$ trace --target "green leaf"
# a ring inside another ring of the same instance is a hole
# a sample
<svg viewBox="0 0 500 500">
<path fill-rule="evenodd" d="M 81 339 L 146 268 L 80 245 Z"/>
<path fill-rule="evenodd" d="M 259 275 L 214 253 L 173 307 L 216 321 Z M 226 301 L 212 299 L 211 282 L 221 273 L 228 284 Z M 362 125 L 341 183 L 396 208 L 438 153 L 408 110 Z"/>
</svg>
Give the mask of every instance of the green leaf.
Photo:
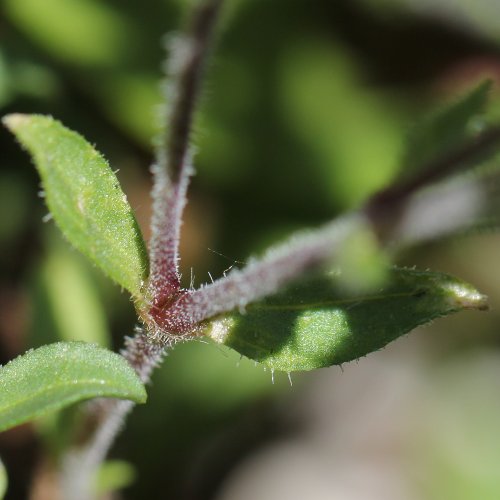
<svg viewBox="0 0 500 500">
<path fill-rule="evenodd" d="M 2 500 L 4 497 L 7 490 L 8 483 L 8 479 L 6 470 L 1 460 L 0 461 L 0 500 Z"/>
<path fill-rule="evenodd" d="M 233 348 L 241 354 L 264 364 L 272 369 L 286 371 L 310 370 L 351 361 L 383 347 L 390 342 L 432 319 L 465 309 L 483 309 L 487 307 L 486 298 L 470 285 L 446 274 L 400 269 L 392 269 L 385 286 L 376 292 L 362 296 L 340 296 L 334 273 L 313 277 L 295 284 L 284 291 L 258 303 L 248 306 L 245 314 L 234 313 L 223 316 L 213 321 L 207 326 L 205 334 L 217 342 Z"/>
<path fill-rule="evenodd" d="M 44 346 L 26 353 L 13 360 L 0 369 L 0 431 L 25 422 L 51 411 L 59 409 L 81 400 L 97 397 L 112 397 L 131 400 L 137 403 L 144 403 L 146 399 L 145 389 L 134 371 L 122 356 L 95 345 L 81 342 L 61 342 Z"/>
<path fill-rule="evenodd" d="M 101 155 L 79 135 L 68 129 L 52 118 L 43 116 L 14 114 L 3 118 L 4 123 L 16 136 L 22 145 L 29 151 L 40 174 L 45 192 L 47 204 L 56 222 L 68 240 L 78 249 L 87 256 L 115 281 L 137 298 L 141 296 L 141 288 L 148 271 L 147 256 L 143 239 L 135 218 L 115 175 Z"/>
<path fill-rule="evenodd" d="M 408 137 L 406 152 L 404 158 L 402 175 L 405 176 L 420 167 L 426 166 L 431 161 L 461 146 L 463 142 L 469 140 L 484 127 L 481 117 L 485 110 L 492 81 L 487 80 L 483 82 L 470 92 L 447 107 L 436 112 L 413 128 Z"/>
</svg>

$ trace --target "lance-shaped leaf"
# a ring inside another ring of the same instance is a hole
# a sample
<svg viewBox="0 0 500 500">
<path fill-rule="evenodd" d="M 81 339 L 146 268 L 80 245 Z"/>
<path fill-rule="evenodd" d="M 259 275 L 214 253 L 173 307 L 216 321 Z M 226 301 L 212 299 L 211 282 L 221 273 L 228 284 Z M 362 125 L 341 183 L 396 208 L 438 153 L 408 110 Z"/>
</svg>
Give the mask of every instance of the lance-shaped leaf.
<svg viewBox="0 0 500 500">
<path fill-rule="evenodd" d="M 38 348 L 22 355 L 0 368 L 0 431 L 4 430 L 42 415 L 49 411 L 56 410 L 78 401 L 98 397 L 110 397 L 133 400 L 137 403 L 145 403 L 146 393 L 143 385 L 132 368 L 122 356 L 95 345 L 81 342 L 59 342 Z"/>
<path fill-rule="evenodd" d="M 115 175 L 103 157 L 82 137 L 50 117 L 14 114 L 6 117 L 2 120 L 32 156 L 41 177 L 48 207 L 56 222 L 68 240 L 103 270 L 106 274 L 136 297 L 140 297 L 142 284 L 147 275 L 148 267 L 144 241 L 131 209 Z"/>
<path fill-rule="evenodd" d="M 288 371 L 309 370 L 348 362 L 377 350 L 416 327 L 439 317 L 465 309 L 483 309 L 487 307 L 486 298 L 470 285 L 446 274 L 400 269 L 392 269 L 385 286 L 375 292 L 361 296 L 341 296 L 334 274 L 313 277 L 295 284 L 280 293 L 260 302 L 248 306 L 245 314 L 233 313 L 215 319 L 207 327 L 205 333 L 215 341 L 233 348 L 241 354 L 276 370 Z"/>
</svg>

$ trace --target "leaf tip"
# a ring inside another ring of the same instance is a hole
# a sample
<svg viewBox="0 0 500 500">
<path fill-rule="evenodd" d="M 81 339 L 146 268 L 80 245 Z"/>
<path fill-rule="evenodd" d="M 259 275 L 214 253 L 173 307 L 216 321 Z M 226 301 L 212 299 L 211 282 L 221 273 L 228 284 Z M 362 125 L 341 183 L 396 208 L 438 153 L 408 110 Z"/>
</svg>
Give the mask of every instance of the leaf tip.
<svg viewBox="0 0 500 500">
<path fill-rule="evenodd" d="M 480 293 L 473 287 L 465 283 L 461 283 L 453 282 L 446 285 L 447 299 L 454 308 L 465 309 L 469 309 L 482 311 L 486 311 L 489 309 L 488 298 L 486 295 Z"/>
<path fill-rule="evenodd" d="M 146 390 L 144 384 L 143 385 L 141 381 L 141 388 L 138 392 L 136 396 L 133 400 L 136 404 L 142 404 L 146 403 L 148 398 Z"/>
<path fill-rule="evenodd" d="M 20 126 L 26 123 L 29 119 L 28 115 L 18 113 L 15 113 L 4 116 L 2 119 L 2 122 L 9 130 L 13 132 Z"/>
</svg>

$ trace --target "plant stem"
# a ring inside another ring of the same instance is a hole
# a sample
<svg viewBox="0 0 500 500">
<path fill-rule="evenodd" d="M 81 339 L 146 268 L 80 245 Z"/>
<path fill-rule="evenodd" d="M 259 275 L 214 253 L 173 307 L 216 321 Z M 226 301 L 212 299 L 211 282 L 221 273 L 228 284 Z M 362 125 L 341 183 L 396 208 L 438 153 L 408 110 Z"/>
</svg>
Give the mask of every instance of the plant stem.
<svg viewBox="0 0 500 500">
<path fill-rule="evenodd" d="M 167 71 L 168 82 L 165 86 L 165 97 L 168 104 L 162 139 L 157 149 L 157 163 L 152 167 L 153 179 L 152 199 L 153 203 L 153 213 L 151 221 L 150 262 L 150 274 L 147 293 L 153 309 L 158 309 L 181 292 L 178 261 L 180 230 L 189 179 L 193 172 L 189 142 L 195 108 L 201 85 L 203 74 L 222 0 L 202 0 L 195 9 L 187 32 L 172 39 L 170 46 L 170 57 Z M 103 400 L 87 405 L 87 415 L 95 427 L 83 445 L 70 451 L 63 459 L 61 486 L 63 497 L 75 500 L 89 500 L 93 498 L 93 479 L 113 442 L 123 426 L 124 419 L 134 406 L 131 401 Z M 147 333 L 141 330 L 132 338 L 127 339 L 122 354 L 130 363 L 143 383 L 149 382 L 152 371 L 161 361 L 167 350 L 175 342 L 187 339 L 189 335 L 172 337 L 161 333 L 154 325 L 149 325 L 151 330 Z"/>
<path fill-rule="evenodd" d="M 64 457 L 61 469 L 60 484 L 61 498 L 76 500 L 93 500 L 96 496 L 94 491 L 96 474 L 106 455 L 108 450 L 122 427 L 125 418 L 135 405 L 132 401 L 114 400 L 102 404 L 100 409 L 104 415 L 100 421 L 99 425 L 90 442 L 84 447 L 70 450 Z M 91 404 L 93 411 L 95 411 L 95 404 Z"/>
<path fill-rule="evenodd" d="M 496 185 L 498 174 L 486 176 L 480 173 L 468 178 L 458 179 L 456 174 L 468 167 L 474 162 L 498 148 L 500 141 L 500 127 L 496 126 L 488 129 L 456 149 L 419 168 L 412 177 L 393 184 L 377 193 L 365 204 L 363 211 L 370 220 L 374 230 L 385 245 L 404 246 L 414 244 L 448 234 L 457 229 L 466 227 L 474 222 L 485 210 L 490 203 L 487 193 L 491 191 L 491 182 Z"/>
<path fill-rule="evenodd" d="M 382 216 L 399 204 L 406 202 L 412 195 L 423 188 L 441 181 L 447 177 L 454 174 L 494 148 L 499 146 L 500 138 L 500 127 L 491 127 L 460 147 L 443 156 L 439 157 L 418 169 L 416 173 L 410 179 L 395 183 L 375 194 L 366 205 L 365 211 L 377 217 L 379 212 L 382 212 Z"/>
<path fill-rule="evenodd" d="M 251 261 L 245 268 L 233 271 L 223 278 L 181 297 L 169 310 L 169 315 L 161 326 L 167 329 L 171 327 L 169 320 L 175 321 L 175 326 L 181 330 L 190 328 L 200 322 L 213 316 L 238 308 L 243 311 L 246 305 L 273 293 L 314 266 L 335 259 L 335 253 L 347 237 L 365 224 L 363 216 L 358 211 L 339 218 L 317 230 L 297 234 L 283 243 L 269 249 L 261 259 Z"/>
<path fill-rule="evenodd" d="M 93 425 L 94 430 L 82 446 L 73 448 L 64 458 L 61 470 L 60 486 L 63 499 L 82 500 L 91 500 L 95 498 L 94 489 L 95 476 L 116 437 L 122 429 L 125 418 L 133 408 L 135 404 L 130 401 L 111 399 L 103 399 L 90 402 L 87 406 L 86 411 L 89 420 Z M 134 369 L 143 383 L 148 383 L 152 372 L 160 363 L 171 343 L 162 336 L 155 336 L 138 329 L 134 337 L 126 339 L 126 346 L 122 353 Z"/>
<path fill-rule="evenodd" d="M 186 194 L 190 178 L 194 171 L 192 164 L 192 153 L 189 146 L 190 136 L 195 108 L 200 91 L 203 74 L 222 0 L 207 0 L 200 3 L 195 10 L 187 33 L 172 38 L 170 44 L 170 56 L 167 71 L 167 83 L 165 87 L 165 98 L 168 105 L 162 138 L 157 149 L 157 163 L 152 167 L 153 179 L 153 213 L 151 223 L 151 235 L 150 247 L 151 269 L 149 284 L 149 294 L 155 307 L 160 307 L 180 290 L 180 278 L 178 269 L 180 232 L 183 210 L 186 203 Z"/>
</svg>

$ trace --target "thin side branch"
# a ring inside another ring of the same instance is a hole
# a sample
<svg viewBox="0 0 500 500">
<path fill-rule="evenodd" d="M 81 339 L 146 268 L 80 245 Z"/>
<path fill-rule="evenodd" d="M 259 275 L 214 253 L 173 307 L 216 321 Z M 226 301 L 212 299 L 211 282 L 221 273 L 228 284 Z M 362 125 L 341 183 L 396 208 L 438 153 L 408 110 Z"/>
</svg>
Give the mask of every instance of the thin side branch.
<svg viewBox="0 0 500 500">
<path fill-rule="evenodd" d="M 173 103 L 168 121 L 168 128 L 165 138 L 164 150 L 166 154 L 166 167 L 169 171 L 174 183 L 178 183 L 184 174 L 184 162 L 189 143 L 194 111 L 206 62 L 211 46 L 215 26 L 221 6 L 223 0 L 211 0 L 200 3 L 192 18 L 190 28 L 186 34 L 173 39 L 171 46 L 171 57 L 168 71 L 172 84 L 171 88 L 167 90 L 167 98 L 173 100 Z"/>
<path fill-rule="evenodd" d="M 481 156 L 489 152 L 492 148 L 497 147 L 500 141 L 500 127 L 492 127 L 487 130 L 462 146 L 420 168 L 414 176 L 405 182 L 397 183 L 377 193 L 367 204 L 366 212 L 375 215 L 379 212 L 385 212 L 406 201 L 415 193 L 425 187 L 439 182 L 447 177 L 456 173 L 461 169 L 468 166 Z"/>
<path fill-rule="evenodd" d="M 194 112 L 201 85 L 205 65 L 222 0 L 207 0 L 200 3 L 193 15 L 190 26 L 186 34 L 178 36 L 171 41 L 166 90 L 166 100 L 168 104 L 163 137 L 157 152 L 157 163 L 152 167 L 153 179 L 153 212 L 151 226 L 150 256 L 151 268 L 149 292 L 154 301 L 154 306 L 159 307 L 173 297 L 180 289 L 180 278 L 178 270 L 180 232 L 183 210 L 186 203 L 186 193 L 190 177 L 194 172 L 192 165 L 192 155 L 189 144 Z"/>
<path fill-rule="evenodd" d="M 456 227 L 464 227 L 482 213 L 486 204 L 486 185 L 479 179 L 474 179 L 467 182 L 458 183 L 450 177 L 468 167 L 499 146 L 500 142 L 500 127 L 496 126 L 488 129 L 460 147 L 420 168 L 413 177 L 403 182 L 397 183 L 379 192 L 368 201 L 363 210 L 384 245 L 403 245 L 413 244 L 447 234 Z M 443 183 L 449 176 L 451 180 Z M 427 190 L 432 185 L 432 191 Z"/>
</svg>

